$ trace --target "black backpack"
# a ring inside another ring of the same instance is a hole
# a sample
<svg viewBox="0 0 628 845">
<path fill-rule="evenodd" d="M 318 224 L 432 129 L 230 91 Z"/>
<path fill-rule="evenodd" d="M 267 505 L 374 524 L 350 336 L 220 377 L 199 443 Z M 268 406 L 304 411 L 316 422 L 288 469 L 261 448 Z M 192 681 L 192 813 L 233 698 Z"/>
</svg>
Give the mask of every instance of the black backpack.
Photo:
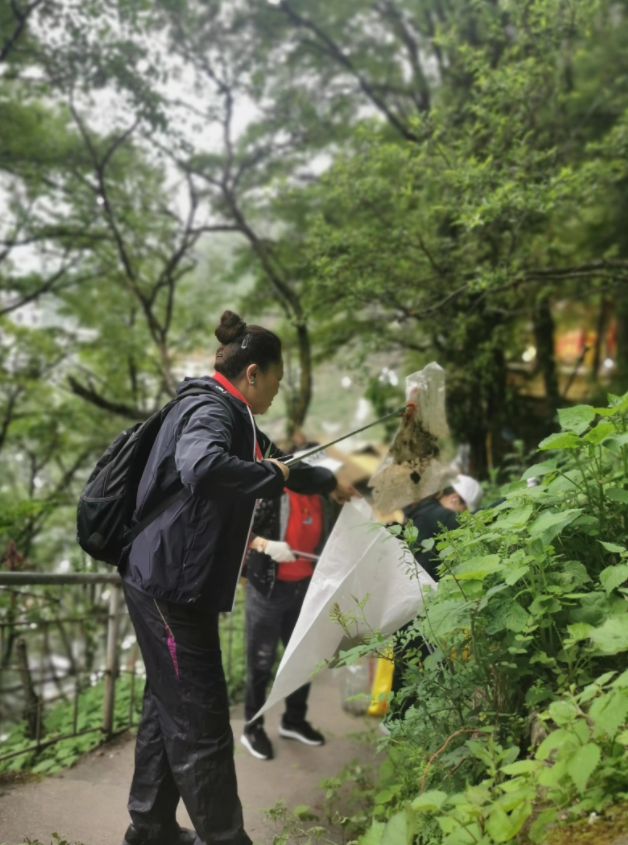
<svg viewBox="0 0 628 845">
<path fill-rule="evenodd" d="M 138 488 L 145 467 L 161 426 L 168 413 L 178 402 L 187 397 L 211 394 L 210 390 L 192 389 L 183 392 L 144 422 L 136 424 L 122 432 L 109 446 L 98 461 L 81 494 L 77 510 L 77 540 L 82 549 L 95 559 L 115 566 L 119 565 L 124 547 L 130 544 L 140 533 L 178 498 L 185 498 L 189 492 L 184 488 L 169 496 L 139 522 L 132 524 Z"/>
</svg>

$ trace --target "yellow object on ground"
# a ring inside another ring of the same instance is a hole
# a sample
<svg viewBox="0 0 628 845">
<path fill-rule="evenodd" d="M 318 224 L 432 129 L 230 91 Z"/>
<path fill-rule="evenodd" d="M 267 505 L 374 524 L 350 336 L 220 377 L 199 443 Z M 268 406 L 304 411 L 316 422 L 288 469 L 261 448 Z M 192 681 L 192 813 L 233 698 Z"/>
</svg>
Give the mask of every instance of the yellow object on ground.
<svg viewBox="0 0 628 845">
<path fill-rule="evenodd" d="M 386 699 L 380 699 L 380 695 L 384 695 L 392 690 L 394 666 L 394 662 L 392 658 L 392 647 L 387 652 L 391 657 L 378 657 L 371 694 L 372 698 L 372 702 L 367 711 L 370 716 L 382 716 L 388 711 L 388 703 Z"/>
</svg>

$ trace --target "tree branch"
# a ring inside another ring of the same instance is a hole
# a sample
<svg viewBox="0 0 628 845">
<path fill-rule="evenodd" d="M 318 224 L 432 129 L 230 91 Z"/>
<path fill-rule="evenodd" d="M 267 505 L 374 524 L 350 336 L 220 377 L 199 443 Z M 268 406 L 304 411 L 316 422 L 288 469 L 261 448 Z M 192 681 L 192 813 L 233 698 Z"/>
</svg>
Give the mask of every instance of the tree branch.
<svg viewBox="0 0 628 845">
<path fill-rule="evenodd" d="M 381 3 L 376 3 L 375 7 L 384 20 L 390 20 L 398 36 L 405 47 L 417 86 L 419 97 L 412 97 L 419 111 L 428 111 L 430 107 L 430 93 L 421 61 L 419 45 L 407 25 L 399 8 L 389 0 L 385 0 Z M 407 96 L 408 92 L 404 90 L 403 94 Z"/>
<path fill-rule="evenodd" d="M 0 63 L 6 61 L 10 53 L 14 48 L 25 30 L 28 20 L 34 11 L 44 0 L 33 0 L 26 8 L 23 13 L 14 1 L 10 4 L 16 20 L 16 24 L 14 29 L 10 36 L 5 40 L 0 52 Z"/>
<path fill-rule="evenodd" d="M 150 414 L 139 408 L 129 406 L 123 403 L 112 402 L 96 392 L 93 388 L 87 387 L 81 383 L 72 376 L 68 376 L 67 380 L 71 390 L 74 394 L 87 401 L 99 408 L 131 420 L 135 422 L 147 419 Z"/>
<path fill-rule="evenodd" d="M 42 285 L 35 290 L 15 301 L 0 308 L 0 316 L 8 314 L 38 299 L 45 294 L 51 292 L 57 284 L 68 272 L 73 267 L 79 262 L 80 256 L 71 261 L 54 274 Z M 99 274 L 91 274 L 72 279 L 70 284 L 78 284 L 99 277 Z"/>
<path fill-rule="evenodd" d="M 414 143 L 418 142 L 418 137 L 402 123 L 378 94 L 371 83 L 356 69 L 351 61 L 334 40 L 312 21 L 297 13 L 286 0 L 282 0 L 277 6 L 296 26 L 307 30 L 313 34 L 324 47 L 326 53 L 356 79 L 362 91 L 403 138 Z"/>
<path fill-rule="evenodd" d="M 8 433 L 8 429 L 15 417 L 15 408 L 19 398 L 24 392 L 24 388 L 22 385 L 18 385 L 15 390 L 9 396 L 5 410 L 4 408 L 2 423 L 0 426 L 0 452 L 3 449 L 6 439 Z"/>
</svg>

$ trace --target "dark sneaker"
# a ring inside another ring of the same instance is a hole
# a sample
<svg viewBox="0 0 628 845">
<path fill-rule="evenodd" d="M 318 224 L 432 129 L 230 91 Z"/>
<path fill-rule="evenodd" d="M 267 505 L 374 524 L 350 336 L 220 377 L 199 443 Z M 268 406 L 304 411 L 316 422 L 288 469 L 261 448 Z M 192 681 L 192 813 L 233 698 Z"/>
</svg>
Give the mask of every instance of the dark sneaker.
<svg viewBox="0 0 628 845">
<path fill-rule="evenodd" d="M 202 845 L 199 840 L 195 831 L 179 827 L 177 824 L 174 829 L 161 832 L 157 835 L 148 834 L 138 830 L 131 824 L 126 832 L 122 845 Z"/>
<path fill-rule="evenodd" d="M 283 721 L 279 728 L 279 735 L 285 738 L 295 739 L 307 745 L 314 746 L 321 746 L 325 744 L 325 739 L 323 735 L 312 727 L 306 720 L 298 723 L 290 723 Z"/>
<path fill-rule="evenodd" d="M 262 760 L 269 760 L 273 758 L 273 750 L 272 745 L 266 733 L 262 724 L 246 725 L 242 735 L 241 740 L 242 745 L 249 751 L 252 756 Z"/>
</svg>

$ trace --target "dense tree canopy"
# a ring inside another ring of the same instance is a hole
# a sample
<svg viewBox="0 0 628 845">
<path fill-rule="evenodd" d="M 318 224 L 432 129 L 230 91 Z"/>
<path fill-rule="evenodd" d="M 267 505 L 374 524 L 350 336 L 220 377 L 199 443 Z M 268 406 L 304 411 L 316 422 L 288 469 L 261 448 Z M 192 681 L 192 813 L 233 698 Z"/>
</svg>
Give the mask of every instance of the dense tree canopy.
<svg viewBox="0 0 628 845">
<path fill-rule="evenodd" d="M 288 433 L 307 426 L 315 367 L 333 358 L 359 364 L 368 381 L 370 355 L 391 355 L 409 369 L 434 357 L 448 369 L 450 420 L 457 440 L 470 442 L 477 473 L 499 457 L 505 424 L 533 442 L 539 429 L 550 428 L 565 395 L 554 360 L 554 325 L 565 302 L 581 302 L 600 316 L 594 378 L 600 365 L 600 339 L 613 313 L 617 323 L 617 382 L 628 377 L 628 256 L 625 243 L 628 100 L 628 10 L 624 1 L 394 0 L 307 3 L 303 0 L 174 1 L 88 4 L 35 0 L 29 3 L 0 2 L 0 439 L 2 531 L 39 558 L 71 540 L 72 530 L 41 532 L 42 528 L 71 524 L 71 507 L 87 467 L 116 431 L 167 401 L 189 356 L 207 348 L 220 304 L 240 305 L 248 318 L 259 314 L 282 330 L 292 375 L 286 400 Z M 510 373 L 532 336 L 536 350 L 534 372 L 543 377 L 545 402 L 532 408 Z M 379 405 L 386 400 L 375 379 L 370 395 Z"/>
</svg>

